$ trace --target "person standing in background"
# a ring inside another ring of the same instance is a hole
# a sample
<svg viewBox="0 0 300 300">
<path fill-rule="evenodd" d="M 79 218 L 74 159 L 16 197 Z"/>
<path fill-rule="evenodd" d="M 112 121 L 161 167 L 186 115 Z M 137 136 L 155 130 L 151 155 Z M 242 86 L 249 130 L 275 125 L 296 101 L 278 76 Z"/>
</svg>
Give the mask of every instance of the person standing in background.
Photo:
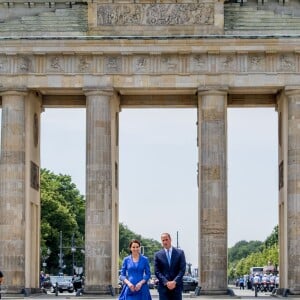
<svg viewBox="0 0 300 300">
<path fill-rule="evenodd" d="M 183 277 L 185 273 L 186 269 L 186 261 L 184 251 L 180 249 L 173 247 L 171 243 L 171 237 L 169 233 L 161 233 L 161 240 L 163 249 L 155 253 L 154 260 L 154 268 L 155 274 L 159 281 L 158 288 L 159 300 L 182 300 L 183 281 Z"/>
</svg>

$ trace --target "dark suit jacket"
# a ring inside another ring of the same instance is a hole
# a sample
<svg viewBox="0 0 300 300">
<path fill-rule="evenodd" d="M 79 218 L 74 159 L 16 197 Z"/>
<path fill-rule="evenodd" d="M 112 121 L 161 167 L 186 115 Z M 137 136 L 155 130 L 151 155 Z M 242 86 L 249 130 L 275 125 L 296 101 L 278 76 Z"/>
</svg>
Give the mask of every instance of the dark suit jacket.
<svg viewBox="0 0 300 300">
<path fill-rule="evenodd" d="M 181 293 L 182 289 L 182 277 L 184 276 L 186 269 L 186 264 L 185 255 L 183 250 L 176 248 L 172 247 L 172 251 L 170 267 L 169 265 L 165 250 L 163 249 L 155 253 L 154 260 L 154 268 L 155 274 L 159 281 L 158 289 L 164 287 L 168 281 L 176 280 L 176 290 Z"/>
</svg>

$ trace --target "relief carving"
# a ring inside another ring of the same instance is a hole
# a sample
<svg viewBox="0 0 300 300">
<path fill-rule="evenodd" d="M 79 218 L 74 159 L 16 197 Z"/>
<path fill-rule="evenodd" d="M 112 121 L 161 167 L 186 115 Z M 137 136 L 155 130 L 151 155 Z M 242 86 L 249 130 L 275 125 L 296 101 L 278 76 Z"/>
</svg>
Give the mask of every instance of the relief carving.
<svg viewBox="0 0 300 300">
<path fill-rule="evenodd" d="M 65 71 L 64 70 L 64 68 L 62 66 L 62 58 L 58 56 L 52 56 L 54 57 L 50 57 L 49 62 L 49 67 L 50 71 L 61 72 Z"/>
<path fill-rule="evenodd" d="M 148 8 L 146 14 L 147 18 L 146 21 L 147 25 L 189 25 L 204 24 L 209 25 L 213 24 L 214 16 L 214 10 L 213 5 L 207 4 L 200 4 L 187 3 L 183 4 L 151 4 Z"/>
<path fill-rule="evenodd" d="M 202 54 L 204 55 L 199 54 L 192 57 L 190 61 L 190 68 L 192 72 L 195 71 L 203 71 L 207 70 L 207 55 Z"/>
<path fill-rule="evenodd" d="M 197 3 L 199 4 L 189 3 L 178 4 L 172 3 L 174 4 L 111 4 L 99 5 L 97 11 L 97 26 L 109 26 L 140 25 L 155 25 L 159 26 L 176 25 L 214 25 L 214 5 L 207 3 Z"/>
<path fill-rule="evenodd" d="M 7 58 L 4 57 L 0 57 L 0 73 L 3 73 L 8 71 L 8 62 Z"/>
<path fill-rule="evenodd" d="M 166 56 L 162 56 L 161 58 L 161 62 L 162 70 L 160 71 L 172 72 L 176 70 L 177 68 L 178 62 L 176 58 L 174 57 L 170 58 L 172 57 Z"/>
<path fill-rule="evenodd" d="M 0 56 L 0 74 L 9 74 L 16 71 L 11 69 L 15 64 L 17 73 L 38 73 L 42 72 L 47 73 L 79 73 L 89 73 L 94 71 L 100 74 L 124 74 L 128 71 L 125 67 L 130 64 L 132 70 L 139 74 L 154 74 L 158 72 L 175 73 L 180 74 L 180 72 L 187 73 L 210 73 L 216 71 L 212 66 L 216 65 L 218 72 L 238 72 L 242 73 L 247 72 L 287 72 L 297 72 L 298 68 L 299 55 L 288 53 L 277 54 L 272 56 L 272 69 L 270 69 L 268 54 L 262 53 L 249 53 L 243 60 L 244 68 L 238 70 L 239 57 L 237 54 L 219 55 L 210 56 L 210 54 L 204 53 L 197 54 L 193 53 L 187 53 L 183 63 L 182 56 L 173 54 L 160 53 L 155 55 L 155 60 L 150 54 L 138 54 L 130 56 L 127 55 L 124 61 L 122 54 L 105 55 L 101 54 L 97 55 L 80 55 L 68 56 L 70 62 L 74 60 L 74 64 L 65 63 L 65 55 L 52 55 L 41 57 L 20 55 L 12 56 Z M 92 63 L 101 60 L 101 63 L 96 66 Z"/>
<path fill-rule="evenodd" d="M 284 55 L 284 54 L 279 56 L 279 70 L 282 71 L 295 71 L 295 60 L 294 56 Z"/>
<path fill-rule="evenodd" d="M 264 71 L 265 67 L 265 57 L 262 55 L 249 55 L 248 58 L 249 71 Z"/>
<path fill-rule="evenodd" d="M 123 4 L 125 5 L 102 5 L 98 6 L 97 15 L 98 26 L 99 25 L 109 26 L 114 25 L 136 25 L 141 24 L 141 20 L 142 14 L 141 15 L 142 6 L 134 5 L 129 5 Z"/>
<path fill-rule="evenodd" d="M 235 68 L 234 60 L 234 56 L 232 55 L 228 55 L 225 57 L 221 57 L 220 61 L 221 61 L 220 65 L 220 69 L 223 70 L 229 71 L 229 70 L 231 71 L 235 69 L 234 66 Z"/>
<path fill-rule="evenodd" d="M 148 58 L 144 56 L 141 56 L 134 59 L 134 71 L 138 73 L 145 73 L 149 71 L 150 65 L 149 60 Z"/>
<path fill-rule="evenodd" d="M 121 57 L 114 56 L 110 56 L 105 58 L 105 72 L 110 73 L 117 73 L 121 72 Z"/>
<path fill-rule="evenodd" d="M 29 57 L 23 56 L 18 58 L 18 70 L 21 72 L 30 72 L 32 68 L 32 66 L 31 59 Z"/>
</svg>

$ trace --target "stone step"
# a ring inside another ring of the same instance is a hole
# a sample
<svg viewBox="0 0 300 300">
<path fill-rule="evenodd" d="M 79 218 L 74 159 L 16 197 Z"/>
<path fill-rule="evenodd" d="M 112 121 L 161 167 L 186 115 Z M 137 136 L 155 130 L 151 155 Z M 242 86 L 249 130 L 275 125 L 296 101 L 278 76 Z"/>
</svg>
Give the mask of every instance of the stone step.
<svg viewBox="0 0 300 300">
<path fill-rule="evenodd" d="M 64 16 L 84 15 L 88 12 L 87 11 L 86 9 L 75 8 L 77 9 L 56 9 L 55 12 L 43 12 L 39 14 L 39 17 L 43 18 L 46 17 L 51 17 L 55 16 L 57 17 L 62 16 L 66 17 Z"/>
<path fill-rule="evenodd" d="M 48 17 L 50 18 L 41 18 L 27 17 L 23 17 L 19 22 L 19 23 L 26 24 L 43 23 L 41 24 L 64 23 L 77 24 L 78 22 L 78 20 L 70 17 L 60 18 Z"/>
<path fill-rule="evenodd" d="M 296 36 L 300 35 L 300 29 L 298 29 L 288 30 L 288 32 L 285 30 L 279 30 L 274 33 L 274 30 L 267 30 L 259 31 L 250 29 L 244 30 L 236 30 L 226 29 L 225 34 L 225 35 L 230 36 L 228 35 L 237 36 L 280 36 L 284 35 L 285 36 Z"/>
<path fill-rule="evenodd" d="M 283 31 L 292 30 L 300 30 L 300 23 L 299 26 L 295 28 L 296 27 L 289 26 L 291 27 L 281 28 L 274 28 L 274 26 L 265 26 L 263 29 L 261 26 L 257 26 L 254 24 L 249 25 L 243 24 L 239 26 L 238 29 L 243 30 L 247 29 L 252 30 L 262 31 L 269 30 L 273 30 L 274 32 L 280 30 L 285 30 Z M 226 26 L 226 29 L 236 29 L 236 27 L 234 27 Z"/>
<path fill-rule="evenodd" d="M 262 27 L 262 29 L 264 25 L 272 24 L 280 26 L 290 25 L 297 24 L 300 22 L 300 18 L 288 19 L 277 19 L 279 20 L 261 18 L 261 19 L 256 18 L 248 19 L 243 19 L 239 18 L 237 19 L 233 18 L 231 19 L 226 19 L 226 22 L 233 22 L 238 25 L 238 24 L 243 23 L 250 23 L 248 24 L 254 23 Z M 262 24 L 257 24 L 257 23 L 261 23 Z"/>
<path fill-rule="evenodd" d="M 53 12 L 43 12 L 37 15 L 31 16 L 24 16 L 19 19 L 15 19 L 0 23 L 0 32 L 7 32 L 9 31 L 14 32 L 23 31 L 30 32 L 46 32 L 44 33 L 53 32 L 87 32 L 87 5 L 77 5 L 71 8 L 61 8 L 57 9 Z"/>
<path fill-rule="evenodd" d="M 224 10 L 224 27 L 226 34 L 228 30 L 235 30 L 238 34 L 238 31 L 254 31 L 261 32 L 273 30 L 275 33 L 291 31 L 292 32 L 300 30 L 300 17 L 291 16 L 290 11 L 288 15 L 284 13 L 288 11 L 283 11 L 277 8 L 280 13 L 275 13 L 273 9 L 268 11 L 266 6 L 264 9 L 260 9 L 256 4 L 254 7 L 252 3 L 252 6 L 242 5 L 244 6 L 230 5 L 225 5 Z"/>
<path fill-rule="evenodd" d="M 61 26 L 54 27 L 50 28 L 46 26 L 42 26 L 34 28 L 30 28 L 26 27 L 20 28 L 20 26 L 16 27 L 8 27 L 0 28 L 0 32 L 11 32 L 9 33 L 21 31 L 32 32 L 46 32 L 44 33 L 53 32 L 72 32 L 74 31 L 83 32 L 83 28 L 79 26 L 77 28 L 72 26 L 73 27 L 69 27 L 62 29 Z"/>
<path fill-rule="evenodd" d="M 254 7 L 238 6 L 240 7 L 229 8 L 227 7 L 224 9 L 225 13 L 238 13 L 236 12 L 243 13 L 250 13 L 267 14 L 274 14 L 274 12 L 272 11 L 262 9 L 258 9 L 258 7 Z"/>
<path fill-rule="evenodd" d="M 285 23 L 283 22 L 290 23 L 297 23 L 300 19 L 299 17 L 287 17 L 281 18 L 275 17 L 277 18 L 271 18 L 263 16 L 257 17 L 258 16 L 253 17 L 249 16 L 232 16 L 225 18 L 225 21 L 244 21 L 244 20 L 248 22 L 259 22 L 257 21 L 264 22 L 278 22 Z"/>
</svg>

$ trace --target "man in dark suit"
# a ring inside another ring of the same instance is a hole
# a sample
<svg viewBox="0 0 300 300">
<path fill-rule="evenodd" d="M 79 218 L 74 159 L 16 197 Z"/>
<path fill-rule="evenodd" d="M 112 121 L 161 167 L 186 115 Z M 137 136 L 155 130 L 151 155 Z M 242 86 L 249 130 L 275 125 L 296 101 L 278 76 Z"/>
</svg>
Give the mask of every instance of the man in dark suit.
<svg viewBox="0 0 300 300">
<path fill-rule="evenodd" d="M 182 290 L 183 286 L 182 279 L 185 273 L 186 269 L 186 264 L 185 255 L 183 250 L 173 247 L 171 243 L 171 237 L 169 233 L 163 233 L 161 236 L 161 240 L 163 249 L 155 253 L 154 260 L 154 268 L 155 274 L 159 281 L 158 287 L 159 299 L 162 300 L 182 300 Z"/>
</svg>

